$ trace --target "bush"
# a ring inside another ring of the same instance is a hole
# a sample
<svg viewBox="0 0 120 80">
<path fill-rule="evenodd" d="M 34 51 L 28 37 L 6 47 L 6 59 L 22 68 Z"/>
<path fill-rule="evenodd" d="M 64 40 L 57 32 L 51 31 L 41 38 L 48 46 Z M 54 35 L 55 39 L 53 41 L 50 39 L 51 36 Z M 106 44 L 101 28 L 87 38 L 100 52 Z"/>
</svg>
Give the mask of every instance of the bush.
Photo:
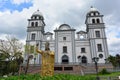
<svg viewBox="0 0 120 80">
<path fill-rule="evenodd" d="M 103 69 L 98 73 L 104 75 L 105 74 L 109 74 L 111 73 L 106 70 L 108 69 L 103 68 L 105 69 Z"/>
</svg>

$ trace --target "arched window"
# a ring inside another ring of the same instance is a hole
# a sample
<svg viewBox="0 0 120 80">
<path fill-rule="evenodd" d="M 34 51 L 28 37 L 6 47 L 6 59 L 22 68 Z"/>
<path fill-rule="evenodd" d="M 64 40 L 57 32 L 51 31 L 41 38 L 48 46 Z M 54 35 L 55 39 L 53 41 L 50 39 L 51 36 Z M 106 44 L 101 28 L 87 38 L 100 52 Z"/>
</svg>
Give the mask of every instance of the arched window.
<svg viewBox="0 0 120 80">
<path fill-rule="evenodd" d="M 100 31 L 95 31 L 96 37 L 99 38 L 100 38 Z"/>
<path fill-rule="evenodd" d="M 34 26 L 34 22 L 31 22 L 31 26 L 33 27 Z"/>
<path fill-rule="evenodd" d="M 33 17 L 36 19 L 37 17 L 38 16 Z"/>
<path fill-rule="evenodd" d="M 82 58 L 82 63 L 87 63 L 87 59 L 84 55 Z"/>
<path fill-rule="evenodd" d="M 31 40 L 35 40 L 36 35 L 37 34 L 33 33 L 31 35 Z"/>
<path fill-rule="evenodd" d="M 35 22 L 35 26 L 37 27 L 38 26 L 38 22 Z"/>
<path fill-rule="evenodd" d="M 93 13 L 95 17 L 96 15 L 95 11 L 94 13 Z"/>
<path fill-rule="evenodd" d="M 100 23 L 100 20 L 98 19 L 96 19 L 97 23 Z"/>
<path fill-rule="evenodd" d="M 78 62 L 81 63 L 81 56 L 80 55 L 76 58 L 78 58 Z"/>
<path fill-rule="evenodd" d="M 95 23 L 95 19 L 92 19 L 92 23 Z"/>
<path fill-rule="evenodd" d="M 67 55 L 63 55 L 62 58 L 62 63 L 68 63 L 69 61 L 69 57 Z"/>
<path fill-rule="evenodd" d="M 91 16 L 90 12 L 88 15 Z"/>
</svg>

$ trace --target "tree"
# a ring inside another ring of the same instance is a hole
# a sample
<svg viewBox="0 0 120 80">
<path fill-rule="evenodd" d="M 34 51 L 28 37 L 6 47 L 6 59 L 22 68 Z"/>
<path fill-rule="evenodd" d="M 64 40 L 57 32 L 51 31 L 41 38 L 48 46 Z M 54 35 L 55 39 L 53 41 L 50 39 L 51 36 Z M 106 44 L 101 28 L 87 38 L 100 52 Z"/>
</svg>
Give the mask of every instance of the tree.
<svg viewBox="0 0 120 80">
<path fill-rule="evenodd" d="M 107 60 L 111 63 L 112 63 L 112 64 L 116 69 L 116 67 L 120 67 L 120 55 L 119 54 L 115 54 L 117 55 L 115 56 L 110 55 Z"/>
<path fill-rule="evenodd" d="M 8 65 L 7 71 L 8 73 L 12 73 L 14 76 L 14 73 L 18 71 L 19 69 L 20 64 L 23 62 L 22 51 L 23 53 L 22 49 L 23 45 L 22 47 L 22 43 L 20 43 L 20 41 L 16 38 L 11 36 L 7 36 L 6 38 L 6 42 L 5 40 L 1 40 L 0 43 L 0 55 L 3 55 L 1 56 L 0 57 L 1 62 L 0 60 L 0 62 L 2 65 L 7 63 L 8 64 L 7 67 Z M 5 66 L 1 68 L 3 69 L 1 70 L 5 70 L 2 68 L 6 68 L 6 66 Z M 4 74 L 6 74 L 5 72 Z"/>
<path fill-rule="evenodd" d="M 107 60 L 115 67 L 117 67 L 116 61 L 116 57 L 111 55 L 110 55 Z"/>
<path fill-rule="evenodd" d="M 27 56 L 27 61 L 26 59 L 27 62 L 25 70 L 25 73 L 26 75 L 29 67 L 29 63 L 32 58 L 33 60 L 33 55 L 31 55 L 31 53 L 35 53 L 35 46 L 31 45 L 27 45 L 29 44 L 25 45 L 25 53 L 29 54 Z"/>
<path fill-rule="evenodd" d="M 118 54 L 116 54 L 116 62 L 119 68 L 120 68 L 120 55 Z"/>
</svg>

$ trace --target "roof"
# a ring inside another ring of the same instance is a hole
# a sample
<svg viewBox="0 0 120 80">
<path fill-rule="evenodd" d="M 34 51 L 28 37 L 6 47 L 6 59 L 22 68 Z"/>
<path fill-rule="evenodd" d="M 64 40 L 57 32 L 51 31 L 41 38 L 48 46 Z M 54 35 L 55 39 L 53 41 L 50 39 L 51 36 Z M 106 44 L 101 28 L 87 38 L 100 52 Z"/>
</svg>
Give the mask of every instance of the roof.
<svg viewBox="0 0 120 80">
<path fill-rule="evenodd" d="M 59 26 L 59 30 L 70 30 L 72 28 L 67 24 L 63 24 Z"/>
<path fill-rule="evenodd" d="M 91 6 L 91 7 L 88 13 L 86 14 L 89 15 L 91 13 L 96 13 L 100 14 L 97 8 L 95 8 Z"/>
<path fill-rule="evenodd" d="M 42 13 L 38 10 L 36 11 L 31 15 L 34 16 L 42 16 L 43 17 Z"/>
<path fill-rule="evenodd" d="M 45 35 L 52 35 L 54 34 L 50 32 L 46 32 Z"/>
<path fill-rule="evenodd" d="M 77 34 L 86 34 L 86 32 L 81 30 L 82 31 L 77 32 Z"/>
</svg>

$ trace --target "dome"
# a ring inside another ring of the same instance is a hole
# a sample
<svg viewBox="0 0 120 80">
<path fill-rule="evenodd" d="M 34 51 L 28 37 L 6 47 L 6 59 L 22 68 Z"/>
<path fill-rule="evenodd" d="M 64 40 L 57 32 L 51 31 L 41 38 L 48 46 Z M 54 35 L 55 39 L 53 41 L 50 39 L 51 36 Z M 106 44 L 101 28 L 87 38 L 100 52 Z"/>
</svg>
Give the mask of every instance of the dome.
<svg viewBox="0 0 120 80">
<path fill-rule="evenodd" d="M 96 16 L 100 15 L 99 11 L 95 8 L 91 6 L 91 7 L 88 13 L 87 12 L 87 16 Z"/>
<path fill-rule="evenodd" d="M 42 19 L 43 20 L 44 19 L 42 13 L 38 10 L 36 11 L 32 14 L 31 19 Z"/>
<path fill-rule="evenodd" d="M 35 16 L 33 15 L 38 16 L 42 16 L 42 13 L 38 10 L 36 11 L 31 15 Z"/>
<path fill-rule="evenodd" d="M 54 34 L 50 32 L 46 32 L 45 35 L 52 35 Z"/>
<path fill-rule="evenodd" d="M 60 25 L 59 29 L 62 30 L 68 30 L 72 28 L 67 24 L 63 24 L 61 25 Z"/>
<path fill-rule="evenodd" d="M 77 32 L 77 34 L 85 34 L 87 32 L 80 30 L 82 31 Z"/>
</svg>

